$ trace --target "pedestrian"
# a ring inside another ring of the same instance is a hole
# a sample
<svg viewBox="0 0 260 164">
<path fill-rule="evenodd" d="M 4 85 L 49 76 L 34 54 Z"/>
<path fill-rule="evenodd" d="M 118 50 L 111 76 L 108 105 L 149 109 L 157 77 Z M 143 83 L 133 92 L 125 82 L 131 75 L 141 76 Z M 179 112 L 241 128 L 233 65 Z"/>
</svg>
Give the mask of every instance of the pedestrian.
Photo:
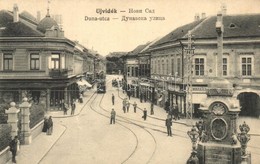
<svg viewBox="0 0 260 164">
<path fill-rule="evenodd" d="M 169 114 L 172 120 L 173 118 L 173 114 L 174 110 L 173 106 L 170 106 L 169 109 L 168 116 Z"/>
<path fill-rule="evenodd" d="M 143 93 L 141 91 L 140 97 L 140 101 L 142 104 L 143 98 Z"/>
<path fill-rule="evenodd" d="M 111 125 L 112 123 L 115 124 L 115 119 L 116 113 L 112 107 L 110 122 Z"/>
<path fill-rule="evenodd" d="M 48 118 L 46 117 L 45 116 L 44 121 L 42 131 L 43 132 L 47 132 L 48 126 Z"/>
<path fill-rule="evenodd" d="M 53 125 L 52 116 L 49 116 L 48 122 L 47 135 L 51 135 L 53 131 Z"/>
<path fill-rule="evenodd" d="M 134 109 L 134 113 L 136 113 L 136 111 L 137 105 L 135 101 L 133 105 Z"/>
<path fill-rule="evenodd" d="M 65 102 L 63 98 L 61 101 L 61 110 L 65 111 L 64 110 L 65 104 L 64 105 Z"/>
<path fill-rule="evenodd" d="M 153 115 L 154 115 L 154 105 L 155 104 L 151 103 L 151 109 L 150 114 Z"/>
<path fill-rule="evenodd" d="M 80 93 L 79 100 L 80 103 L 83 103 L 83 95 L 84 94 Z"/>
<path fill-rule="evenodd" d="M 76 104 L 74 98 L 71 103 L 71 115 L 74 115 L 76 107 Z"/>
<path fill-rule="evenodd" d="M 112 94 L 112 105 L 114 105 L 114 103 L 115 97 L 113 93 Z"/>
<path fill-rule="evenodd" d="M 10 145 L 9 143 L 11 154 L 12 152 L 12 162 L 15 163 L 16 163 L 16 156 L 18 145 L 18 136 L 15 136 L 13 140 L 11 140 Z"/>
<path fill-rule="evenodd" d="M 170 115 L 168 115 L 166 119 L 165 124 L 167 128 L 167 132 L 168 136 L 172 136 L 171 125 L 172 127 L 172 119 Z"/>
<path fill-rule="evenodd" d="M 176 104 L 173 104 L 173 111 L 174 119 L 177 120 L 178 118 L 178 108 Z"/>
<path fill-rule="evenodd" d="M 128 100 L 126 104 L 127 110 L 127 112 L 129 112 L 130 102 Z"/>
<path fill-rule="evenodd" d="M 122 104 L 123 102 L 123 110 L 125 114 L 126 112 L 126 107 L 127 103 L 126 98 L 124 98 Z"/>
<path fill-rule="evenodd" d="M 131 94 L 131 91 L 129 90 L 128 89 L 127 94 L 130 101 Z"/>
<path fill-rule="evenodd" d="M 68 108 L 68 104 L 64 103 L 64 115 L 67 115 Z"/>
<path fill-rule="evenodd" d="M 142 119 L 143 118 L 145 121 L 147 117 L 147 112 L 146 108 L 144 108 L 143 113 Z"/>
<path fill-rule="evenodd" d="M 170 106 L 170 104 L 166 99 L 165 105 L 165 109 L 166 113 L 168 113 L 170 109 L 169 110 Z"/>
</svg>

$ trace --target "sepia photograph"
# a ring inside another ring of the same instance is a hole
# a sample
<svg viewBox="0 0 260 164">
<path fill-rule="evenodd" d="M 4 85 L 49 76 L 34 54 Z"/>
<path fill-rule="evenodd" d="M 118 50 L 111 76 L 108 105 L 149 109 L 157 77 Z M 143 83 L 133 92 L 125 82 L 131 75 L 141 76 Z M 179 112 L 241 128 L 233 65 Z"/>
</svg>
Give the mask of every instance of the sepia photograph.
<svg viewBox="0 0 260 164">
<path fill-rule="evenodd" d="M 260 160 L 260 130 L 257 126 L 260 122 L 260 0 L 254 0 L 0 0 L 0 164 L 174 164 L 258 164 Z"/>
</svg>

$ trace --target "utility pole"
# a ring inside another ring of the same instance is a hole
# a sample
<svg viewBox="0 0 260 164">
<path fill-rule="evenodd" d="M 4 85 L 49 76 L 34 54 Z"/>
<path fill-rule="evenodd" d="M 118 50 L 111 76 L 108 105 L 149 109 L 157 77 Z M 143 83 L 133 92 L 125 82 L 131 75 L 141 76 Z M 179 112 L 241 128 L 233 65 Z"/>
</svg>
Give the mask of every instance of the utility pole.
<svg viewBox="0 0 260 164">
<path fill-rule="evenodd" d="M 187 72 L 186 85 L 186 108 L 187 113 L 186 117 L 192 119 L 193 117 L 193 113 L 192 96 L 192 83 L 193 65 L 193 57 L 195 48 L 193 46 L 192 39 L 192 35 L 190 31 L 188 33 L 188 45 L 186 49 L 185 47 L 186 55 L 186 63 L 187 61 L 186 65 L 185 63 Z"/>
</svg>

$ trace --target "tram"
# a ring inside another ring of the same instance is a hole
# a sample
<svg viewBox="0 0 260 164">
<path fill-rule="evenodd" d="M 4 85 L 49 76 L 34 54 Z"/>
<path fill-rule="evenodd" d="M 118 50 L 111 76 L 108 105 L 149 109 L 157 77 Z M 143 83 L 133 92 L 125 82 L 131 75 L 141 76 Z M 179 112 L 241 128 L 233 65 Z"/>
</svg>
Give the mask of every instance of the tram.
<svg viewBox="0 0 260 164">
<path fill-rule="evenodd" d="M 97 83 L 97 93 L 106 93 L 106 82 L 103 78 L 101 81 L 100 79 Z"/>
</svg>

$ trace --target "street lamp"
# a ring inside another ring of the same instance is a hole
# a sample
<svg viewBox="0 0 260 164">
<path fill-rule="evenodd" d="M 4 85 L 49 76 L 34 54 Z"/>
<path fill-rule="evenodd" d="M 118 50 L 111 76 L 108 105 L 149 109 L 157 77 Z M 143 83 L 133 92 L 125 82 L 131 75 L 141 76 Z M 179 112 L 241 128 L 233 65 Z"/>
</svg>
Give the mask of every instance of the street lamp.
<svg viewBox="0 0 260 164">
<path fill-rule="evenodd" d="M 199 132 L 197 131 L 195 126 L 193 125 L 190 132 L 189 130 L 187 133 L 191 140 L 192 144 L 192 152 L 187 162 L 187 164 L 198 164 L 199 162 L 199 160 L 197 156 L 196 146 L 199 136 Z"/>
</svg>

